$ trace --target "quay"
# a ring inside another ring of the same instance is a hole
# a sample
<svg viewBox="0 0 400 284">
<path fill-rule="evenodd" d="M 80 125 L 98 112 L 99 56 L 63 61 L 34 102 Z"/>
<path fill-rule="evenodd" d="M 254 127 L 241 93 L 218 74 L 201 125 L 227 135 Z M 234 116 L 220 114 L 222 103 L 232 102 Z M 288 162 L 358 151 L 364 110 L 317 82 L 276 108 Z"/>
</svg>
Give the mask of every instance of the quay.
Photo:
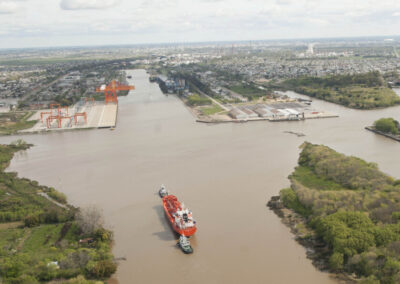
<svg viewBox="0 0 400 284">
<path fill-rule="evenodd" d="M 68 110 L 62 110 L 60 122 L 56 120 L 48 120 L 53 110 L 47 109 L 37 111 L 29 120 L 37 120 L 38 122 L 30 129 L 21 130 L 19 133 L 35 133 L 53 131 L 60 131 L 82 129 L 105 128 L 112 128 L 116 126 L 118 103 L 108 103 L 96 101 L 90 104 L 77 103 L 72 108 L 68 108 Z M 74 114 L 85 114 L 81 116 L 77 116 Z"/>
<path fill-rule="evenodd" d="M 220 118 L 210 117 L 204 117 L 196 119 L 196 122 L 205 123 L 240 123 L 258 121 L 282 122 L 285 121 L 303 121 L 309 119 L 331 118 L 335 118 L 340 116 L 338 115 L 333 113 L 325 112 L 319 112 L 314 114 L 310 113 L 304 115 L 304 118 L 284 118 L 262 117 L 258 117 L 242 119 L 235 119 L 228 116 L 218 117 Z"/>
<path fill-rule="evenodd" d="M 400 142 L 400 135 L 394 135 L 382 132 L 372 127 L 365 127 L 366 130 L 373 132 L 376 134 L 384 136 L 390 138 L 399 142 Z"/>
</svg>

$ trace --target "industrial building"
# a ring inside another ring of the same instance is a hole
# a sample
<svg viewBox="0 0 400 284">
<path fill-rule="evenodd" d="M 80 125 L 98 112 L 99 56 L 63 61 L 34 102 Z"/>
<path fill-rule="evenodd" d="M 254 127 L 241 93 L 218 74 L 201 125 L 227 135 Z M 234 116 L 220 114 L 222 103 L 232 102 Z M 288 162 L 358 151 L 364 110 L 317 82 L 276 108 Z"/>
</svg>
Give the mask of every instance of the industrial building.
<svg viewBox="0 0 400 284">
<path fill-rule="evenodd" d="M 296 106 L 294 105 L 288 105 L 280 103 L 281 104 L 277 104 L 267 105 L 261 104 L 245 106 L 242 106 L 238 108 L 234 108 L 227 114 L 234 119 L 241 120 L 249 120 L 266 119 L 275 121 L 280 120 L 300 120 L 304 119 L 304 113 L 296 109 L 287 107 L 288 106 Z"/>
<path fill-rule="evenodd" d="M 248 115 L 241 110 L 237 108 L 233 108 L 233 109 L 229 111 L 228 115 L 235 119 L 241 120 L 249 118 L 248 117 Z"/>
</svg>

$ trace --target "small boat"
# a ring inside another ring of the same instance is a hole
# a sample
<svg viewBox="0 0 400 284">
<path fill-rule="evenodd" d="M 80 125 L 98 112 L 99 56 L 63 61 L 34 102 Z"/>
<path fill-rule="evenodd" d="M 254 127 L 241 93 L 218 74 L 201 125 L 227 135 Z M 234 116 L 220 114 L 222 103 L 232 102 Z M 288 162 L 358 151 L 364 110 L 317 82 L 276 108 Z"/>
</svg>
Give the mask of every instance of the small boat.
<svg viewBox="0 0 400 284">
<path fill-rule="evenodd" d="M 192 248 L 190 243 L 187 237 L 183 234 L 184 235 L 181 235 L 177 244 L 185 254 L 189 254 L 193 253 L 193 248 Z"/>
<path fill-rule="evenodd" d="M 161 185 L 161 187 L 159 191 L 159 194 L 162 199 L 163 197 L 168 195 L 168 193 L 164 185 Z"/>
<path fill-rule="evenodd" d="M 196 226 L 196 222 L 192 216 L 192 212 L 187 208 L 185 208 L 184 204 L 179 202 L 176 196 L 172 195 L 167 195 L 162 197 L 164 210 L 167 217 L 170 222 L 173 229 L 180 235 L 184 235 L 188 237 L 192 236 L 197 230 Z"/>
</svg>

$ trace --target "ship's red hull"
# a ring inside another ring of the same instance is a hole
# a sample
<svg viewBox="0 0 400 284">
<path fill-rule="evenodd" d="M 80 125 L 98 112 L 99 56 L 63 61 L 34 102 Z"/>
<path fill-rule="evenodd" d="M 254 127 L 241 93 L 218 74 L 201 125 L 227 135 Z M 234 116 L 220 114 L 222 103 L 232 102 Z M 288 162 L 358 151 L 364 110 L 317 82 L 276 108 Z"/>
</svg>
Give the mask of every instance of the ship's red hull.
<svg viewBox="0 0 400 284">
<path fill-rule="evenodd" d="M 177 208 L 180 208 L 180 203 L 175 196 L 171 195 L 168 195 L 163 197 L 163 205 L 165 213 L 168 219 L 169 220 L 174 231 L 181 235 L 184 235 L 188 237 L 194 235 L 197 229 L 195 224 L 193 227 L 191 227 L 183 229 L 179 228 L 175 223 L 172 213 L 176 212 Z"/>
</svg>

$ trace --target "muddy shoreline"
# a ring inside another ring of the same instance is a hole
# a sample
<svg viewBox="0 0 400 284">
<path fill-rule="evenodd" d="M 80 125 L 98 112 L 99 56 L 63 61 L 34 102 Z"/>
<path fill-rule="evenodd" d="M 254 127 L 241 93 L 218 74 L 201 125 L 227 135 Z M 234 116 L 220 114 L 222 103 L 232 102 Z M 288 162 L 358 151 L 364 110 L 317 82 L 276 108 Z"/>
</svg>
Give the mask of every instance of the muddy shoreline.
<svg viewBox="0 0 400 284">
<path fill-rule="evenodd" d="M 376 134 L 384 136 L 394 140 L 400 142 L 400 135 L 394 135 L 387 133 L 385 133 L 374 128 L 375 127 L 369 126 L 371 127 L 365 127 L 365 129 L 375 133 Z"/>
<path fill-rule="evenodd" d="M 338 281 L 339 283 L 348 284 L 358 283 L 356 276 L 343 273 L 337 273 L 330 270 L 328 265 L 330 253 L 330 251 L 326 244 L 319 240 L 313 231 L 307 227 L 307 220 L 303 217 L 292 210 L 285 207 L 281 201 L 279 196 L 272 196 L 266 206 L 276 214 L 280 218 L 282 223 L 289 227 L 291 232 L 294 236 L 294 239 L 306 249 L 306 257 L 311 260 L 314 266 L 320 271 L 329 273 L 331 277 Z"/>
</svg>

